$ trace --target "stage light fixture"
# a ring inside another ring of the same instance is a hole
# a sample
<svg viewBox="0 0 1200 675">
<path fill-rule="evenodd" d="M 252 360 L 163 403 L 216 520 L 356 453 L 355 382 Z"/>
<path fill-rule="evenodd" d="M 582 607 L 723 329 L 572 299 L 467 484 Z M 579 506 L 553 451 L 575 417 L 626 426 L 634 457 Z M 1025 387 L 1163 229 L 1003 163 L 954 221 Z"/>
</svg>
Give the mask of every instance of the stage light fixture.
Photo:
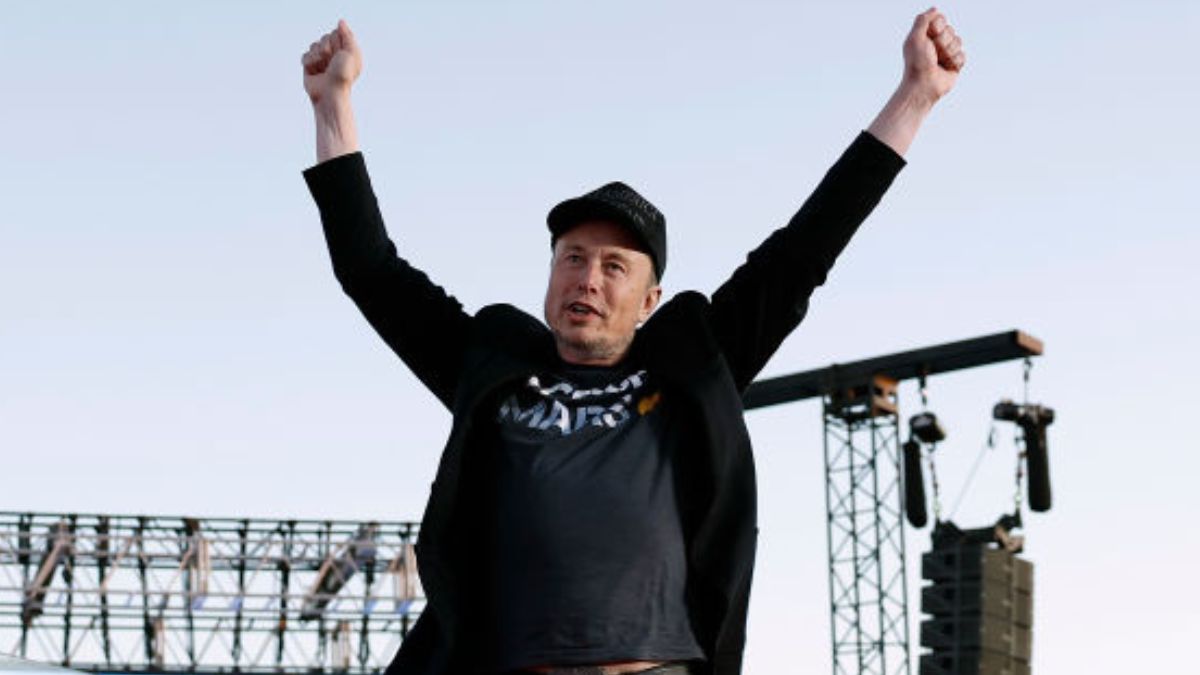
<svg viewBox="0 0 1200 675">
<path fill-rule="evenodd" d="M 300 617 L 302 621 L 321 618 L 330 602 L 356 572 L 361 567 L 373 564 L 376 554 L 375 538 L 378 528 L 377 523 L 369 523 L 361 525 L 351 540 L 344 545 L 342 554 L 336 558 L 331 554 L 322 564 L 312 587 L 305 596 Z"/>
<path fill-rule="evenodd" d="M 937 419 L 934 413 L 926 411 L 913 416 L 910 420 L 910 430 L 912 434 L 923 443 L 930 444 L 941 442 L 946 439 L 946 432 Z"/>
<path fill-rule="evenodd" d="M 1031 510 L 1040 512 L 1049 511 L 1052 502 L 1048 463 L 1048 446 L 1046 429 L 1055 419 L 1054 409 L 1038 404 L 1018 404 L 1006 399 L 996 404 L 993 410 L 994 419 L 1016 423 L 1022 430 L 1024 439 L 1028 476 L 1028 496 Z"/>
<path fill-rule="evenodd" d="M 73 543 L 73 535 L 69 523 L 64 519 L 51 526 L 47 534 L 45 550 L 38 564 L 38 571 L 34 578 L 27 586 L 22 601 L 22 621 L 24 626 L 29 627 L 35 618 L 43 614 L 45 597 L 53 578 L 54 573 L 70 553 Z M 63 579 L 68 581 L 71 573 L 69 568 L 63 567 Z"/>
</svg>

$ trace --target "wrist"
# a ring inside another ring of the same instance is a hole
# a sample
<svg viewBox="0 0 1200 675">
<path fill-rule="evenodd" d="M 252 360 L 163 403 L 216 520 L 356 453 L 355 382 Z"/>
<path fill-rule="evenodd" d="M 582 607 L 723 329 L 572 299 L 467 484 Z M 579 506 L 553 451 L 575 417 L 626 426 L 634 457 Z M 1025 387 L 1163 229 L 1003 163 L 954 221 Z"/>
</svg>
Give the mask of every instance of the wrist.
<svg viewBox="0 0 1200 675">
<path fill-rule="evenodd" d="M 314 114 L 318 123 L 335 123 L 342 119 L 352 116 L 352 107 L 349 89 L 326 93 L 312 102 Z"/>
<path fill-rule="evenodd" d="M 332 158 L 358 150 L 358 143 L 356 125 L 348 91 L 341 95 L 325 96 L 313 104 L 315 121 L 317 158 L 319 163 Z"/>
<path fill-rule="evenodd" d="M 896 105 L 910 112 L 923 116 L 928 115 L 940 98 L 932 86 L 923 85 L 920 81 L 905 77 L 897 88 L 893 95 L 893 99 Z"/>
<path fill-rule="evenodd" d="M 897 154 L 904 156 L 911 145 L 921 125 L 931 111 L 937 99 L 927 92 L 925 88 L 910 82 L 902 82 L 870 125 L 867 130 L 878 139 L 891 147 Z"/>
</svg>

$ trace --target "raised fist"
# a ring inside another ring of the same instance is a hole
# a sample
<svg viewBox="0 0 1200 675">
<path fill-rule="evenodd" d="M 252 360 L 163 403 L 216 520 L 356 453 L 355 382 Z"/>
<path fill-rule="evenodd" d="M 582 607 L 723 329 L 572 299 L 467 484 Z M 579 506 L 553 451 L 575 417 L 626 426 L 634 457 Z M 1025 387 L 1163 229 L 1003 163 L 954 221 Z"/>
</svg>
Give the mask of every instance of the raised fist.
<svg viewBox="0 0 1200 675">
<path fill-rule="evenodd" d="M 909 84 L 919 88 L 935 102 L 953 88 L 959 73 L 965 64 L 965 53 L 962 48 L 962 42 L 943 14 L 934 7 L 916 17 L 913 27 L 905 41 L 903 49 L 905 64 L 904 78 Z"/>
<path fill-rule="evenodd" d="M 301 60 L 304 72 L 304 87 L 314 106 L 331 96 L 335 96 L 349 93 L 351 87 L 361 72 L 363 63 L 361 51 L 347 23 L 340 19 L 337 28 L 322 37 L 312 44 Z"/>
</svg>

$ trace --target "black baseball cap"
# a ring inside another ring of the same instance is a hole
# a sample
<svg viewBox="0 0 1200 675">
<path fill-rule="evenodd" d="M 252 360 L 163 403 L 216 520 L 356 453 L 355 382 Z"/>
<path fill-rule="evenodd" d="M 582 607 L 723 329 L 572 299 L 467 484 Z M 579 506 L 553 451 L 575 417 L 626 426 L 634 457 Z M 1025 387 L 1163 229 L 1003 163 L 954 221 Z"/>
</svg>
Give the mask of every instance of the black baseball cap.
<svg viewBox="0 0 1200 675">
<path fill-rule="evenodd" d="M 605 220 L 624 226 L 637 237 L 652 260 L 657 279 L 661 281 L 665 268 L 667 257 L 665 218 L 657 208 L 633 189 L 622 182 L 611 182 L 584 195 L 561 202 L 550 211 L 547 217 L 547 223 L 552 235 L 552 246 L 561 235 L 575 226 L 590 220 Z"/>
</svg>

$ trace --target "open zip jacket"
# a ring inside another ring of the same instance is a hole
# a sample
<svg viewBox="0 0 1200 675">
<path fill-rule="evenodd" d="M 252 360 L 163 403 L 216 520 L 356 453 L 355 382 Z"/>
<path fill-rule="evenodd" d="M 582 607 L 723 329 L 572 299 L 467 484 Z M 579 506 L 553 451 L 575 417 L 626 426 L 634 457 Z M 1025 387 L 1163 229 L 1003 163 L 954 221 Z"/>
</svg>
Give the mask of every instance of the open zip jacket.
<svg viewBox="0 0 1200 675">
<path fill-rule="evenodd" d="M 687 452 L 676 461 L 676 484 L 687 544 L 687 606 L 693 630 L 708 659 L 701 672 L 722 675 L 740 674 L 757 531 L 754 464 L 741 401 L 743 391 L 805 314 L 812 291 L 823 283 L 836 258 L 904 165 L 904 159 L 865 131 L 858 136 L 787 225 L 771 234 L 709 299 L 697 292 L 682 292 L 661 306 L 638 331 L 627 358 L 649 370 L 692 429 Z M 399 255 L 388 236 L 360 152 L 325 161 L 303 173 L 321 214 L 336 277 L 378 333 L 453 415 L 453 423 L 431 490 L 417 544 L 417 558 L 428 605 L 401 646 L 386 675 L 454 675 L 471 672 L 470 661 L 481 643 L 472 618 L 472 565 L 480 561 L 471 523 L 484 507 L 478 482 L 487 478 L 481 453 L 491 446 L 478 435 L 488 433 L 502 393 L 515 383 L 559 364 L 552 335 L 543 323 L 509 305 L 488 305 L 473 315 Z"/>
</svg>

